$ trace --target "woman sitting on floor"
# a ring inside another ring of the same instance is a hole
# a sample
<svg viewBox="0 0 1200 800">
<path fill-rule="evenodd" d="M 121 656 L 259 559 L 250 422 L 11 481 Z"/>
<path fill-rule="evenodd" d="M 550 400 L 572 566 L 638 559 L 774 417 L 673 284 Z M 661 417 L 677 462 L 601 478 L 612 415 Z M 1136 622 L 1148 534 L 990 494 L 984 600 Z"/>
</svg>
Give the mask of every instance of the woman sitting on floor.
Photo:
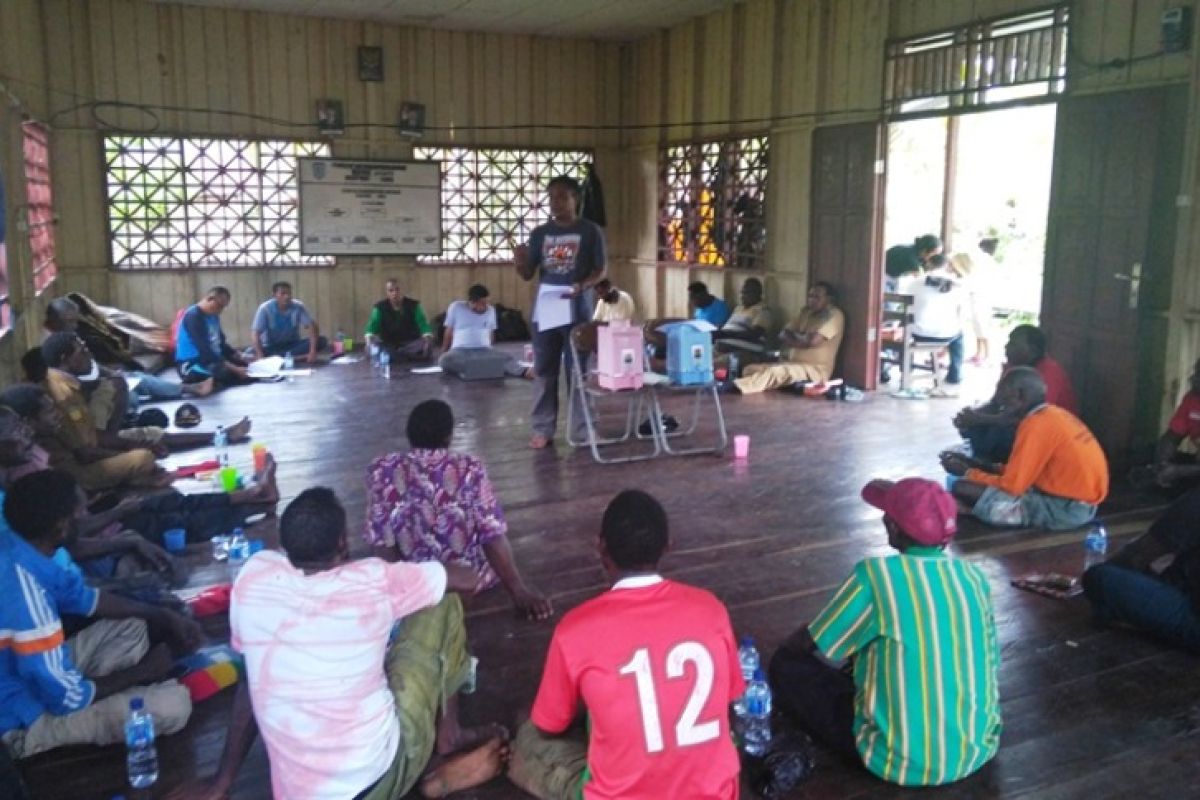
<svg viewBox="0 0 1200 800">
<path fill-rule="evenodd" d="M 546 619 L 553 613 L 550 600 L 526 586 L 517 569 L 506 534 L 507 525 L 482 461 L 472 456 L 449 451 L 454 422 L 451 407 L 441 400 L 427 400 L 417 405 L 409 416 L 406 432 L 412 450 L 406 453 L 392 453 L 379 458 L 369 465 L 367 475 L 369 502 L 365 540 L 385 560 L 436 561 L 470 567 L 481 576 L 483 589 L 502 583 L 519 609 L 531 619 Z"/>
</svg>

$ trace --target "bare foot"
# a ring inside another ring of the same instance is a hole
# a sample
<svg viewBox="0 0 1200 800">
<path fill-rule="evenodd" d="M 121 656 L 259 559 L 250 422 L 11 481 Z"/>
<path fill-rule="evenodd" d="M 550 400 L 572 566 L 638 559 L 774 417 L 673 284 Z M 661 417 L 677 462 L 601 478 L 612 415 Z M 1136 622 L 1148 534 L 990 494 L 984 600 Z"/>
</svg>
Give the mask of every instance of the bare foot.
<svg viewBox="0 0 1200 800">
<path fill-rule="evenodd" d="M 279 491 L 276 479 L 277 464 L 272 454 L 268 453 L 263 470 L 255 474 L 255 485 L 231 494 L 231 502 L 237 504 L 254 504 L 277 503 L 280 497 Z"/>
<path fill-rule="evenodd" d="M 505 726 L 497 723 L 474 727 L 459 727 L 450 736 L 442 735 L 440 728 L 436 746 L 437 755 L 448 755 L 472 749 L 483 743 L 493 739 L 500 739 L 505 741 L 509 740 L 509 732 Z"/>
<path fill-rule="evenodd" d="M 192 384 L 182 384 L 182 392 L 189 395 L 201 397 L 211 394 L 215 388 L 214 378 L 210 378 L 201 382 Z"/>
<path fill-rule="evenodd" d="M 531 367 L 525 370 L 522 374 L 523 379 L 532 380 L 536 377 L 535 370 Z"/>
<path fill-rule="evenodd" d="M 551 443 L 551 439 L 541 435 L 534 435 L 531 439 L 529 445 L 532 449 L 539 450 L 547 448 Z"/>
<path fill-rule="evenodd" d="M 248 417 L 244 417 L 233 425 L 226 427 L 227 436 L 230 443 L 237 443 L 248 439 L 251 426 L 251 422 Z"/>
<path fill-rule="evenodd" d="M 421 782 L 420 793 L 425 798 L 442 798 L 449 794 L 478 786 L 502 774 L 505 763 L 509 755 L 509 748 L 504 740 L 498 737 L 469 752 L 450 758 L 427 775 Z"/>
</svg>

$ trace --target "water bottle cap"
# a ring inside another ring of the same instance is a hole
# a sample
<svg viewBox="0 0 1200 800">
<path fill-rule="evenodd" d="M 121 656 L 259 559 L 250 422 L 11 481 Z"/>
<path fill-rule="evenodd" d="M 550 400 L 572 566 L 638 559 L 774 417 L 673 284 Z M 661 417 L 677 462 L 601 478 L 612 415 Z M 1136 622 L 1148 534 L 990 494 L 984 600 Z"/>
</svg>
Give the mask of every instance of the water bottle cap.
<svg viewBox="0 0 1200 800">
<path fill-rule="evenodd" d="M 753 680 L 756 681 L 764 681 L 765 677 L 763 671 L 761 667 L 755 669 Z"/>
<path fill-rule="evenodd" d="M 748 635 L 741 638 L 740 643 L 743 646 L 754 647 L 754 638 Z"/>
<path fill-rule="evenodd" d="M 143 698 L 139 696 L 140 697 L 133 697 L 130 701 L 130 709 L 133 711 L 141 711 L 144 707 L 144 702 Z"/>
<path fill-rule="evenodd" d="M 244 529 L 240 527 L 233 528 L 233 535 L 236 537 L 240 536 L 244 536 Z"/>
</svg>

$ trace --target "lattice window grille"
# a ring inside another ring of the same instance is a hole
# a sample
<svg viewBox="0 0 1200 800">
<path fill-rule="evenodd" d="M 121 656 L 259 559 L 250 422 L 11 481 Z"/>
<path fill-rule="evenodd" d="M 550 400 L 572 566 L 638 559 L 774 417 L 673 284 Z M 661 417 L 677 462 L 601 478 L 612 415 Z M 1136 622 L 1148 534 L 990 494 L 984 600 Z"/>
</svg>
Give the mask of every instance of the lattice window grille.
<svg viewBox="0 0 1200 800">
<path fill-rule="evenodd" d="M 441 255 L 420 257 L 419 261 L 434 263 L 470 263 L 503 262 L 511 260 L 513 243 L 526 241 L 533 228 L 549 219 L 545 187 L 550 178 L 567 175 L 582 181 L 594 156 L 586 151 L 512 149 L 504 148 L 458 148 L 416 147 L 413 158 L 442 162 L 442 192 L 443 251 Z"/>
<path fill-rule="evenodd" d="M 119 269 L 210 267 L 277 267 L 333 264 L 330 256 L 305 256 L 300 253 L 297 166 L 298 157 L 326 157 L 332 154 L 327 143 L 276 140 L 152 137 L 117 135 L 104 139 L 112 264 Z"/>
<path fill-rule="evenodd" d="M 766 242 L 766 199 L 769 154 L 768 137 L 762 136 L 666 147 L 660 155 L 659 230 L 659 261 L 670 263 L 747 268 L 758 268 L 764 265 Z"/>
</svg>

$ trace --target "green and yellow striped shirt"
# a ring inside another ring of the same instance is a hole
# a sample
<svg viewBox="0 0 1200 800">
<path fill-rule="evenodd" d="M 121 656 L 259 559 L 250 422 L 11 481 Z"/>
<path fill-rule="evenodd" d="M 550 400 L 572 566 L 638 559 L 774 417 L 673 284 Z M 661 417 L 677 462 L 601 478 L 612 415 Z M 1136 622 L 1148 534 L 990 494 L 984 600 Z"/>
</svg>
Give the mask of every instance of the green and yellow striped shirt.
<svg viewBox="0 0 1200 800">
<path fill-rule="evenodd" d="M 856 690 L 854 731 L 858 750 L 866 767 L 880 778 L 902 785 L 938 785 L 958 780 L 976 771 L 997 752 L 1001 727 L 997 683 L 999 656 L 992 603 L 986 579 L 976 566 L 944 556 L 939 548 L 910 548 L 905 554 L 861 560 L 826 607 L 809 626 L 819 650 L 835 661 L 856 655 L 854 667 Z"/>
</svg>

